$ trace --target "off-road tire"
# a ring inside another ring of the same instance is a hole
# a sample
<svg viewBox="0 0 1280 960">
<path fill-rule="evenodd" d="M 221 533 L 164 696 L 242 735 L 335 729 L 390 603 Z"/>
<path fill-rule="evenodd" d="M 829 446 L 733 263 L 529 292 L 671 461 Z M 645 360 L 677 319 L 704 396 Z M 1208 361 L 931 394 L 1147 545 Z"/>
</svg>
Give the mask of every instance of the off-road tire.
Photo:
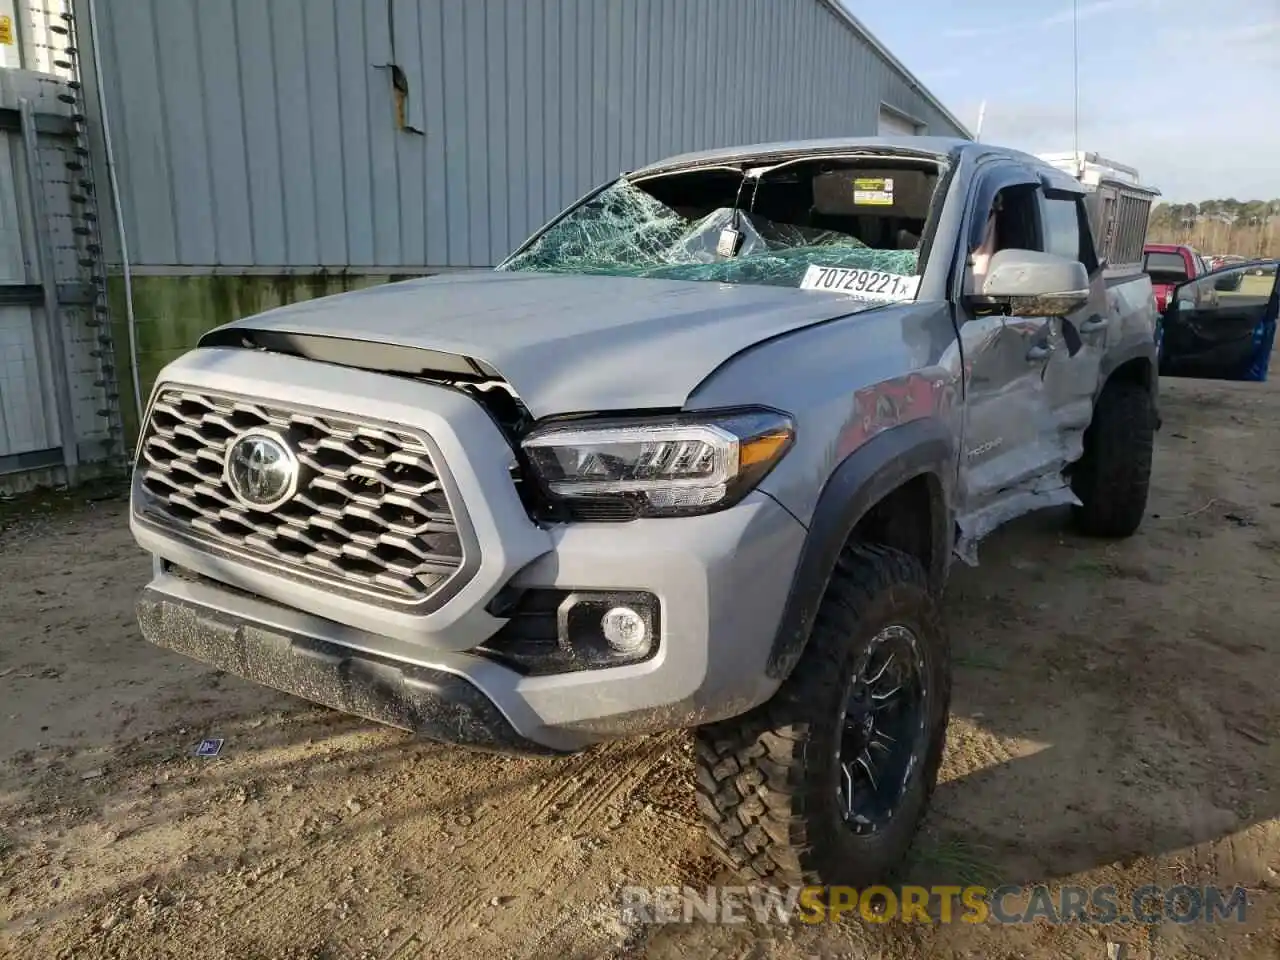
<svg viewBox="0 0 1280 960">
<path fill-rule="evenodd" d="M 889 548 L 857 544 L 844 549 L 819 608 L 802 658 L 772 700 L 740 717 L 698 728 L 695 739 L 697 801 L 714 848 L 725 862 L 748 879 L 776 884 L 794 883 L 863 886 L 891 878 L 904 857 L 936 783 L 949 711 L 951 657 L 937 602 L 921 563 L 909 555 Z M 854 665 L 882 629 L 895 623 L 915 632 L 932 689 L 927 698 L 926 742 L 892 821 L 875 835 L 858 836 L 845 823 L 839 809 L 837 752 L 842 713 Z"/>
<path fill-rule="evenodd" d="M 1084 454 L 1072 471 L 1072 489 L 1082 504 L 1072 509 L 1074 521 L 1080 531 L 1091 536 L 1121 538 L 1133 535 L 1141 524 L 1147 505 L 1156 419 L 1149 390 L 1137 382 L 1113 381 L 1106 384 L 1096 404 L 1092 421 L 1083 438 Z"/>
</svg>

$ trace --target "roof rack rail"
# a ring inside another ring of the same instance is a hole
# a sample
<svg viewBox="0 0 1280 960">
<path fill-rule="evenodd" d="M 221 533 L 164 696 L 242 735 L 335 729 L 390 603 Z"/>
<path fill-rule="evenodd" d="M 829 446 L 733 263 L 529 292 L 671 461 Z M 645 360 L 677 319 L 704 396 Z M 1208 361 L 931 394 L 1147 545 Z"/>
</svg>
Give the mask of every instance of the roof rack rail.
<svg viewBox="0 0 1280 960">
<path fill-rule="evenodd" d="M 1079 151 L 1037 154 L 1038 158 L 1050 165 L 1071 175 L 1087 185 L 1095 186 L 1105 180 L 1120 182 L 1136 186 L 1142 186 L 1138 172 L 1136 168 L 1106 158 L 1095 152 Z"/>
</svg>

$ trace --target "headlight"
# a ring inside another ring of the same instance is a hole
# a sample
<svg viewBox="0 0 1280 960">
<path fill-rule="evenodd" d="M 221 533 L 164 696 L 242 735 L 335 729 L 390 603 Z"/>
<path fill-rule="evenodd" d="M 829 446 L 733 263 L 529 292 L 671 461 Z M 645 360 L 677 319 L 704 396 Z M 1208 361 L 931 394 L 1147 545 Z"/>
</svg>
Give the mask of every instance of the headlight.
<svg viewBox="0 0 1280 960">
<path fill-rule="evenodd" d="M 728 507 L 742 499 L 779 461 L 795 439 L 792 418 L 773 410 L 751 409 L 714 413 L 556 423 L 534 429 L 521 443 L 547 495 L 584 519 L 629 519 L 639 516 L 666 516 L 710 512 Z"/>
</svg>

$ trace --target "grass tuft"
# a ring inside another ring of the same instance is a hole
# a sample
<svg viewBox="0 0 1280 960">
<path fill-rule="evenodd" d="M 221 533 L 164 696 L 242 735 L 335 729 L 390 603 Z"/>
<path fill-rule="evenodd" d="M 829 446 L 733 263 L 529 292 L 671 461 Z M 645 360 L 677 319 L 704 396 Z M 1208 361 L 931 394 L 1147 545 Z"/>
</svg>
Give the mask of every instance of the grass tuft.
<svg viewBox="0 0 1280 960">
<path fill-rule="evenodd" d="M 953 657 L 953 665 L 958 668 L 998 671 L 1005 669 L 1003 662 L 983 653 L 973 653 L 971 654 L 958 655 Z"/>
<path fill-rule="evenodd" d="M 913 847 L 909 859 L 909 866 L 912 873 L 919 872 L 929 876 L 931 880 L 936 876 L 944 880 L 966 885 L 998 886 L 1001 872 L 984 854 L 990 855 L 990 848 L 956 837 L 947 838 L 932 843 L 922 836 Z"/>
</svg>

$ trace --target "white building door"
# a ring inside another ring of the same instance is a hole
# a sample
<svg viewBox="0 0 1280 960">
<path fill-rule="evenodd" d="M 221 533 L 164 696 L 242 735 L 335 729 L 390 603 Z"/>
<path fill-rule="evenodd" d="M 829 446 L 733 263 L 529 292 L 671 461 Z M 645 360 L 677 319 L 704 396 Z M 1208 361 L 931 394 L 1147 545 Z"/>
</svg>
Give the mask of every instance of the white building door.
<svg viewBox="0 0 1280 960">
<path fill-rule="evenodd" d="M 891 110 L 882 107 L 879 112 L 878 131 L 878 136 L 913 136 L 921 134 L 923 131 L 917 123 Z"/>
</svg>

